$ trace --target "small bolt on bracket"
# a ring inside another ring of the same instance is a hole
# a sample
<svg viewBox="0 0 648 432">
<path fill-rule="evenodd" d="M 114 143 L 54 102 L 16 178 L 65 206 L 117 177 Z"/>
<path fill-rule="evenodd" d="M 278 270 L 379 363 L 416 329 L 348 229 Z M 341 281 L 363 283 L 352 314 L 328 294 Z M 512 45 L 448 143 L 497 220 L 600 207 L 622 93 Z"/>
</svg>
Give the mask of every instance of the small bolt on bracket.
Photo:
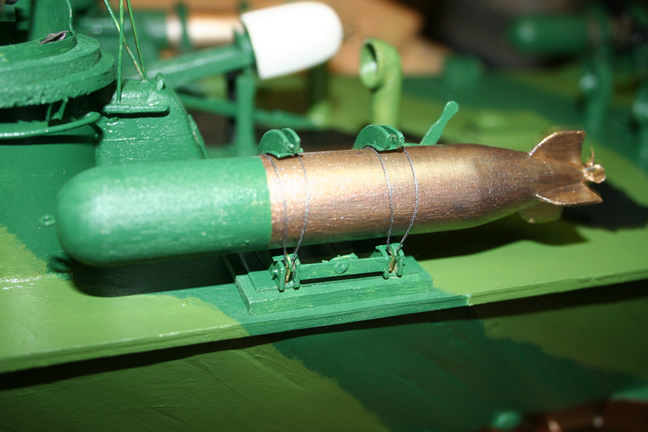
<svg viewBox="0 0 648 432">
<path fill-rule="evenodd" d="M 53 42 L 59 41 L 65 39 L 66 35 L 70 32 L 66 30 L 67 31 L 62 31 L 48 34 L 45 38 L 40 41 L 41 46 L 42 45 Z"/>
</svg>

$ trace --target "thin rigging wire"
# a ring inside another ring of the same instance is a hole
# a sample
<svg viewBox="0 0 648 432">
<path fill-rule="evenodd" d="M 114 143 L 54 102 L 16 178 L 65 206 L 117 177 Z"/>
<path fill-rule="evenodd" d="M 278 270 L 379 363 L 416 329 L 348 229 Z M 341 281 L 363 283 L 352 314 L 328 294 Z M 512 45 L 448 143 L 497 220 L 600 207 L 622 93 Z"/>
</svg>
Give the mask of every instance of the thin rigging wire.
<svg viewBox="0 0 648 432">
<path fill-rule="evenodd" d="M 420 198 L 418 180 L 412 159 L 406 149 L 403 147 L 403 152 L 407 158 L 411 169 L 415 190 L 415 205 L 412 217 L 409 225 L 393 254 L 390 246 L 392 230 L 393 230 L 394 218 L 393 192 L 386 166 L 379 152 L 374 148 L 370 146 L 367 146 L 363 148 L 371 149 L 377 157 L 383 170 L 388 189 L 390 212 L 390 223 L 387 235 L 387 252 L 394 260 L 396 255 L 402 248 L 404 243 L 415 223 L 418 212 Z"/>
<path fill-rule="evenodd" d="M 310 199 L 310 191 L 308 179 L 306 172 L 305 166 L 301 156 L 297 154 L 298 159 L 300 163 L 304 177 L 305 184 L 306 190 L 306 199 L 303 225 L 301 233 L 295 249 L 293 253 L 292 262 L 293 270 L 295 265 L 297 254 L 302 242 L 306 232 L 308 222 Z"/>
<path fill-rule="evenodd" d="M 413 162 L 409 154 L 403 146 L 403 151 L 407 158 L 412 172 L 414 182 L 415 192 L 415 206 L 411 221 L 409 226 L 402 238 L 395 252 L 397 254 L 402 247 L 408 235 L 413 227 L 415 223 L 418 211 L 419 205 L 419 186 L 417 177 Z"/>
<path fill-rule="evenodd" d="M 142 79 L 146 79 L 144 73 L 142 69 L 143 67 L 143 62 L 141 69 L 132 51 L 124 39 L 123 41 L 124 47 L 129 55 L 138 73 Z M 121 32 L 121 27 L 118 20 L 113 11 L 108 1 L 109 0 L 104 0 L 105 5 L 108 12 L 111 17 L 114 24 L 117 30 Z"/>
<path fill-rule="evenodd" d="M 372 150 L 377 157 L 382 167 L 384 174 L 388 190 L 389 199 L 390 219 L 390 223 L 389 228 L 387 234 L 387 251 L 391 256 L 391 252 L 390 245 L 391 237 L 394 221 L 394 215 L 393 198 L 392 189 L 387 170 L 384 162 L 379 152 L 374 148 L 370 146 L 366 146 L 365 148 Z"/>
<path fill-rule="evenodd" d="M 279 183 L 279 187 L 282 198 L 283 206 L 284 237 L 283 242 L 283 246 L 284 264 L 288 267 L 287 243 L 288 235 L 288 226 L 287 205 L 283 184 L 276 165 L 272 157 L 268 154 L 263 153 L 263 156 L 265 156 L 271 164 L 276 176 Z"/>
<path fill-rule="evenodd" d="M 304 177 L 306 189 L 306 199 L 303 226 L 298 241 L 291 257 L 287 254 L 288 232 L 288 228 L 287 203 L 283 184 L 276 165 L 273 158 L 269 154 L 264 154 L 272 166 L 279 183 L 280 192 L 282 197 L 283 207 L 284 236 L 283 243 L 284 264 L 291 272 L 287 274 L 287 278 L 293 272 L 295 267 L 299 249 L 304 239 L 307 228 L 310 209 L 310 189 L 305 166 L 302 157 L 298 154 L 296 155 L 300 163 Z"/>
</svg>

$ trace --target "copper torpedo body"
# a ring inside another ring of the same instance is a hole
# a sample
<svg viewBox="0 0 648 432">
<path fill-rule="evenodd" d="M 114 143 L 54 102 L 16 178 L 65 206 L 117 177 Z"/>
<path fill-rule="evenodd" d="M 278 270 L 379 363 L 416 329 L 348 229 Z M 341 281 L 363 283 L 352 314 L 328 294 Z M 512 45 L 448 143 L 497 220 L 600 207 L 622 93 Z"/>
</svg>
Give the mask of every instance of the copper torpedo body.
<svg viewBox="0 0 648 432">
<path fill-rule="evenodd" d="M 416 215 L 412 231 L 416 233 L 458 229 L 477 226 L 519 211 L 528 222 L 544 222 L 559 218 L 563 206 L 587 205 L 601 202 L 601 197 L 587 186 L 587 182 L 601 183 L 606 177 L 603 168 L 592 161 L 581 163 L 581 148 L 585 133 L 578 131 L 566 131 L 551 134 L 528 153 L 473 144 L 409 146 L 399 150 L 378 153 L 368 149 L 301 154 L 302 161 L 292 157 L 273 161 L 264 158 L 272 205 L 272 247 L 283 244 L 286 226 L 288 230 L 287 244 L 295 244 L 305 227 L 304 242 L 313 243 L 384 236 L 392 224 L 392 234 L 403 234 L 411 222 L 416 208 Z"/>
</svg>

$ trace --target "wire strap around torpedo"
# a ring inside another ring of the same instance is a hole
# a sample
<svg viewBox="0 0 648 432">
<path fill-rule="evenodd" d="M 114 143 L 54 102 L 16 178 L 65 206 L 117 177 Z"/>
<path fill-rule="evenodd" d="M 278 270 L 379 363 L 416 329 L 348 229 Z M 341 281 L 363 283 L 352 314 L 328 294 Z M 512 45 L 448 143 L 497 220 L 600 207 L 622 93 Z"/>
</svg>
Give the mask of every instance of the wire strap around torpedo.
<svg viewBox="0 0 648 432">
<path fill-rule="evenodd" d="M 390 246 L 391 236 L 394 220 L 394 216 L 393 197 L 391 184 L 389 178 L 385 164 L 379 152 L 374 148 L 370 146 L 365 147 L 373 151 L 377 157 L 382 167 L 384 174 L 388 190 L 389 200 L 390 217 L 390 221 L 389 228 L 387 234 L 387 253 L 391 254 Z"/>
<path fill-rule="evenodd" d="M 297 156 L 301 166 L 304 178 L 306 190 L 306 198 L 304 216 L 304 220 L 301 233 L 294 251 L 293 253 L 292 262 L 293 270 L 295 265 L 295 260 L 297 256 L 298 251 L 304 238 L 307 227 L 308 221 L 309 211 L 310 195 L 309 184 L 304 163 L 300 155 L 298 153 Z"/>
<path fill-rule="evenodd" d="M 419 189 L 418 180 L 412 159 L 404 147 L 403 151 L 408 160 L 412 173 L 415 190 L 415 204 L 413 214 L 410 223 L 393 255 L 390 247 L 391 237 L 394 221 L 394 211 L 392 187 L 389 178 L 385 164 L 379 152 L 371 146 L 366 146 L 375 153 L 382 167 L 384 173 L 389 195 L 390 215 L 390 223 L 387 235 L 387 250 L 388 254 L 393 256 L 401 250 L 406 239 L 414 225 L 416 220 L 419 206 Z"/>
<path fill-rule="evenodd" d="M 294 270 L 296 264 L 296 260 L 299 249 L 303 241 L 307 228 L 309 214 L 310 196 L 310 191 L 308 179 L 305 166 L 302 157 L 298 154 L 296 155 L 300 163 L 304 178 L 306 190 L 306 197 L 303 226 L 299 238 L 291 258 L 287 253 L 288 233 L 288 222 L 287 203 L 282 180 L 280 176 L 276 165 L 272 157 L 268 154 L 264 154 L 271 164 L 278 180 L 283 204 L 283 212 L 284 232 L 283 245 L 284 265 L 289 269 L 289 273 L 287 273 L 287 279 L 289 279 L 291 274 Z"/>
<path fill-rule="evenodd" d="M 288 263 L 289 259 L 287 253 L 288 224 L 287 205 L 283 184 L 276 165 L 273 159 L 269 154 L 263 154 L 271 164 L 277 178 L 282 199 L 283 205 L 283 220 L 284 230 L 283 247 L 284 263 L 288 268 Z"/>
<path fill-rule="evenodd" d="M 395 252 L 396 254 L 401 249 L 408 235 L 413 227 L 415 223 L 418 211 L 419 203 L 419 188 L 418 181 L 415 169 L 411 158 L 405 148 L 403 146 L 403 151 L 407 158 L 411 169 L 415 188 L 415 206 L 414 210 L 410 224 L 402 238 Z"/>
</svg>

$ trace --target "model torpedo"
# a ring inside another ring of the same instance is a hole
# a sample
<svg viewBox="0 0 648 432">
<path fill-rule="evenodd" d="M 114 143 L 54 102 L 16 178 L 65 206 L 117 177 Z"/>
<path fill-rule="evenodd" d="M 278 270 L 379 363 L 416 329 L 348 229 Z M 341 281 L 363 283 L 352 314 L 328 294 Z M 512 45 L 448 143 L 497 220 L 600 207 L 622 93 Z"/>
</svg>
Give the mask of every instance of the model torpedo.
<svg viewBox="0 0 648 432">
<path fill-rule="evenodd" d="M 565 131 L 551 134 L 528 153 L 473 144 L 431 145 L 408 145 L 396 150 L 379 152 L 372 148 L 355 148 L 351 150 L 305 153 L 280 159 L 267 154 L 237 158 L 100 167 L 83 172 L 66 184 L 58 196 L 57 229 L 63 247 L 75 260 L 94 265 L 109 265 L 203 253 L 234 253 L 295 245 L 301 237 L 304 244 L 384 237 L 389 230 L 395 235 L 402 234 L 412 225 L 412 234 L 474 227 L 517 212 L 530 222 L 543 222 L 559 218 L 563 207 L 600 203 L 602 198 L 587 186 L 589 182 L 600 183 L 606 178 L 603 168 L 591 159 L 584 163 L 580 160 L 584 132 Z"/>
</svg>

